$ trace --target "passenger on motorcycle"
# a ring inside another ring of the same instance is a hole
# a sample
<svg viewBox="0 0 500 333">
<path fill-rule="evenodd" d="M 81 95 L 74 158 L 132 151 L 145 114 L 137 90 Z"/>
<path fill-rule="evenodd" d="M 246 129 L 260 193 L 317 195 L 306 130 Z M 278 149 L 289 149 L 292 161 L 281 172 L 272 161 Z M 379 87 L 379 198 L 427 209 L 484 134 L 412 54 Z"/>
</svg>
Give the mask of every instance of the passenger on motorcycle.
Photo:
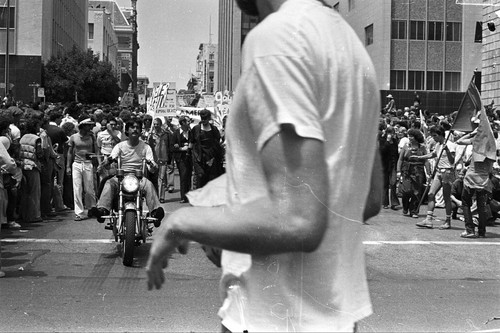
<svg viewBox="0 0 500 333">
<path fill-rule="evenodd" d="M 125 173 L 132 173 L 142 168 L 142 161 L 145 159 L 150 172 L 156 171 L 157 166 L 154 160 L 152 148 L 140 139 L 142 128 L 142 123 L 138 120 L 131 120 L 125 124 L 125 131 L 128 137 L 127 141 L 120 142 L 115 146 L 107 159 L 101 165 L 102 168 L 121 157 L 121 167 Z M 119 188 L 116 176 L 107 180 L 99 199 L 96 207 L 92 207 L 91 214 L 96 217 L 99 223 L 103 223 L 106 219 L 102 216 L 108 216 L 113 205 L 113 201 L 118 195 Z M 140 184 L 141 188 L 145 195 L 146 204 L 151 212 L 151 217 L 156 218 L 155 227 L 159 227 L 164 216 L 164 211 L 160 204 L 157 194 L 153 185 L 146 177 L 143 177 Z"/>
</svg>

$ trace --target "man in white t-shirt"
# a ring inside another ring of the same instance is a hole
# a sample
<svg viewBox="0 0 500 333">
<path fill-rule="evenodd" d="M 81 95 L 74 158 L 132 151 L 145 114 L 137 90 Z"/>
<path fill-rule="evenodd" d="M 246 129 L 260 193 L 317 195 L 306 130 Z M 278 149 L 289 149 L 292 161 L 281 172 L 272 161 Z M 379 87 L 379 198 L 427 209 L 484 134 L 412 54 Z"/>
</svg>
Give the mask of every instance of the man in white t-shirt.
<svg viewBox="0 0 500 333">
<path fill-rule="evenodd" d="M 120 156 L 121 160 L 121 168 L 126 173 L 134 173 L 138 170 L 142 170 L 143 160 L 147 162 L 148 168 L 152 171 L 157 168 L 151 147 L 140 139 L 140 134 L 142 130 L 142 123 L 137 120 L 132 120 L 126 123 L 125 130 L 128 136 L 126 141 L 121 142 L 114 146 L 110 154 L 100 166 L 105 167 L 110 163 L 117 161 Z M 119 195 L 119 184 L 116 176 L 107 180 L 97 203 L 97 206 L 92 208 L 91 215 L 97 218 L 98 223 L 102 223 L 106 220 L 101 216 L 107 216 L 111 212 L 113 200 Z M 157 218 L 154 224 L 158 228 L 164 216 L 164 211 L 160 204 L 159 200 L 153 185 L 145 176 L 140 180 L 140 189 L 144 194 L 145 200 L 152 217 Z"/>
<path fill-rule="evenodd" d="M 243 48 L 242 76 L 236 89 L 226 127 L 227 206 L 211 207 L 186 207 L 173 212 L 163 224 L 152 246 L 147 266 L 149 288 L 159 288 L 165 280 L 163 269 L 167 255 L 177 248 L 185 250 L 186 241 L 191 240 L 213 247 L 224 249 L 221 260 L 222 267 L 221 292 L 223 304 L 218 313 L 224 329 L 234 332 L 281 331 L 353 331 L 356 322 L 372 313 L 366 278 L 361 230 L 376 152 L 376 140 L 380 103 L 374 68 L 366 51 L 353 30 L 338 13 L 316 0 L 260 0 L 256 1 L 236 1 L 247 14 L 259 14 L 260 22 L 247 36 Z M 369 197 L 376 198 L 380 208 L 380 194 Z"/>
</svg>

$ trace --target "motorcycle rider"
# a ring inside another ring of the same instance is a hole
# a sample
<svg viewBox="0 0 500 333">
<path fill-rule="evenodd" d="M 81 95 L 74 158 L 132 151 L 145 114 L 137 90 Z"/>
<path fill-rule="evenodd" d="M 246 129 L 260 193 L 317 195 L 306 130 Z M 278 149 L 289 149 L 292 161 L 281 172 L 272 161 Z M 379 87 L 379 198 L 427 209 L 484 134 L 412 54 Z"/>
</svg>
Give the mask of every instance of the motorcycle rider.
<svg viewBox="0 0 500 333">
<path fill-rule="evenodd" d="M 121 142 L 116 145 L 109 156 L 100 166 L 104 167 L 121 156 L 121 167 L 125 173 L 132 173 L 142 168 L 142 161 L 145 157 L 148 169 L 151 171 L 158 167 L 154 160 L 152 148 L 140 139 L 142 128 L 142 121 L 133 119 L 126 123 L 125 127 L 125 131 L 128 137 L 126 141 Z M 96 207 L 92 208 L 91 213 L 96 217 L 99 223 L 103 223 L 105 219 L 101 217 L 108 215 L 112 207 L 113 200 L 118 194 L 118 180 L 116 176 L 107 180 L 99 199 Z M 146 203 L 151 213 L 151 217 L 156 218 L 155 227 L 159 227 L 164 216 L 164 211 L 160 204 L 157 194 L 153 185 L 145 176 L 140 180 L 140 188 L 145 194 Z"/>
</svg>

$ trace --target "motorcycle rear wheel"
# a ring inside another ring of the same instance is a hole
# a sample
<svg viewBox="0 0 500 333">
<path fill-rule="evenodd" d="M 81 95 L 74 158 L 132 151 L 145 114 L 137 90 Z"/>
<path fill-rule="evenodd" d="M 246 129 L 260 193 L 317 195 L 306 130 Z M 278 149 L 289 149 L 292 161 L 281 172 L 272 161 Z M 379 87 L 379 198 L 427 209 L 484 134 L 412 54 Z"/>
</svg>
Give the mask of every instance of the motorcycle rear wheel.
<svg viewBox="0 0 500 333">
<path fill-rule="evenodd" d="M 135 234 L 136 212 L 132 211 L 126 211 L 124 217 L 124 232 L 125 234 L 123 248 L 123 265 L 128 266 L 132 266 L 133 258 L 134 254 L 135 240 Z"/>
</svg>

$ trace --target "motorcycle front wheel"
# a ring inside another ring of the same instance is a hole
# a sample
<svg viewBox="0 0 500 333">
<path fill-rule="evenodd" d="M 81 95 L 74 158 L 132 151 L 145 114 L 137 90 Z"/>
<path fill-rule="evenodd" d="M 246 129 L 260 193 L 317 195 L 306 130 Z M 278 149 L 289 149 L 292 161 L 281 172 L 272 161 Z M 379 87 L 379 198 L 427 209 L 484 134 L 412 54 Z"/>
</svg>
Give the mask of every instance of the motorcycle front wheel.
<svg viewBox="0 0 500 333">
<path fill-rule="evenodd" d="M 135 234 L 136 212 L 134 211 L 126 211 L 124 217 L 124 233 L 123 256 L 123 265 L 127 266 L 131 266 L 133 261 L 134 250 L 135 244 Z"/>
</svg>

